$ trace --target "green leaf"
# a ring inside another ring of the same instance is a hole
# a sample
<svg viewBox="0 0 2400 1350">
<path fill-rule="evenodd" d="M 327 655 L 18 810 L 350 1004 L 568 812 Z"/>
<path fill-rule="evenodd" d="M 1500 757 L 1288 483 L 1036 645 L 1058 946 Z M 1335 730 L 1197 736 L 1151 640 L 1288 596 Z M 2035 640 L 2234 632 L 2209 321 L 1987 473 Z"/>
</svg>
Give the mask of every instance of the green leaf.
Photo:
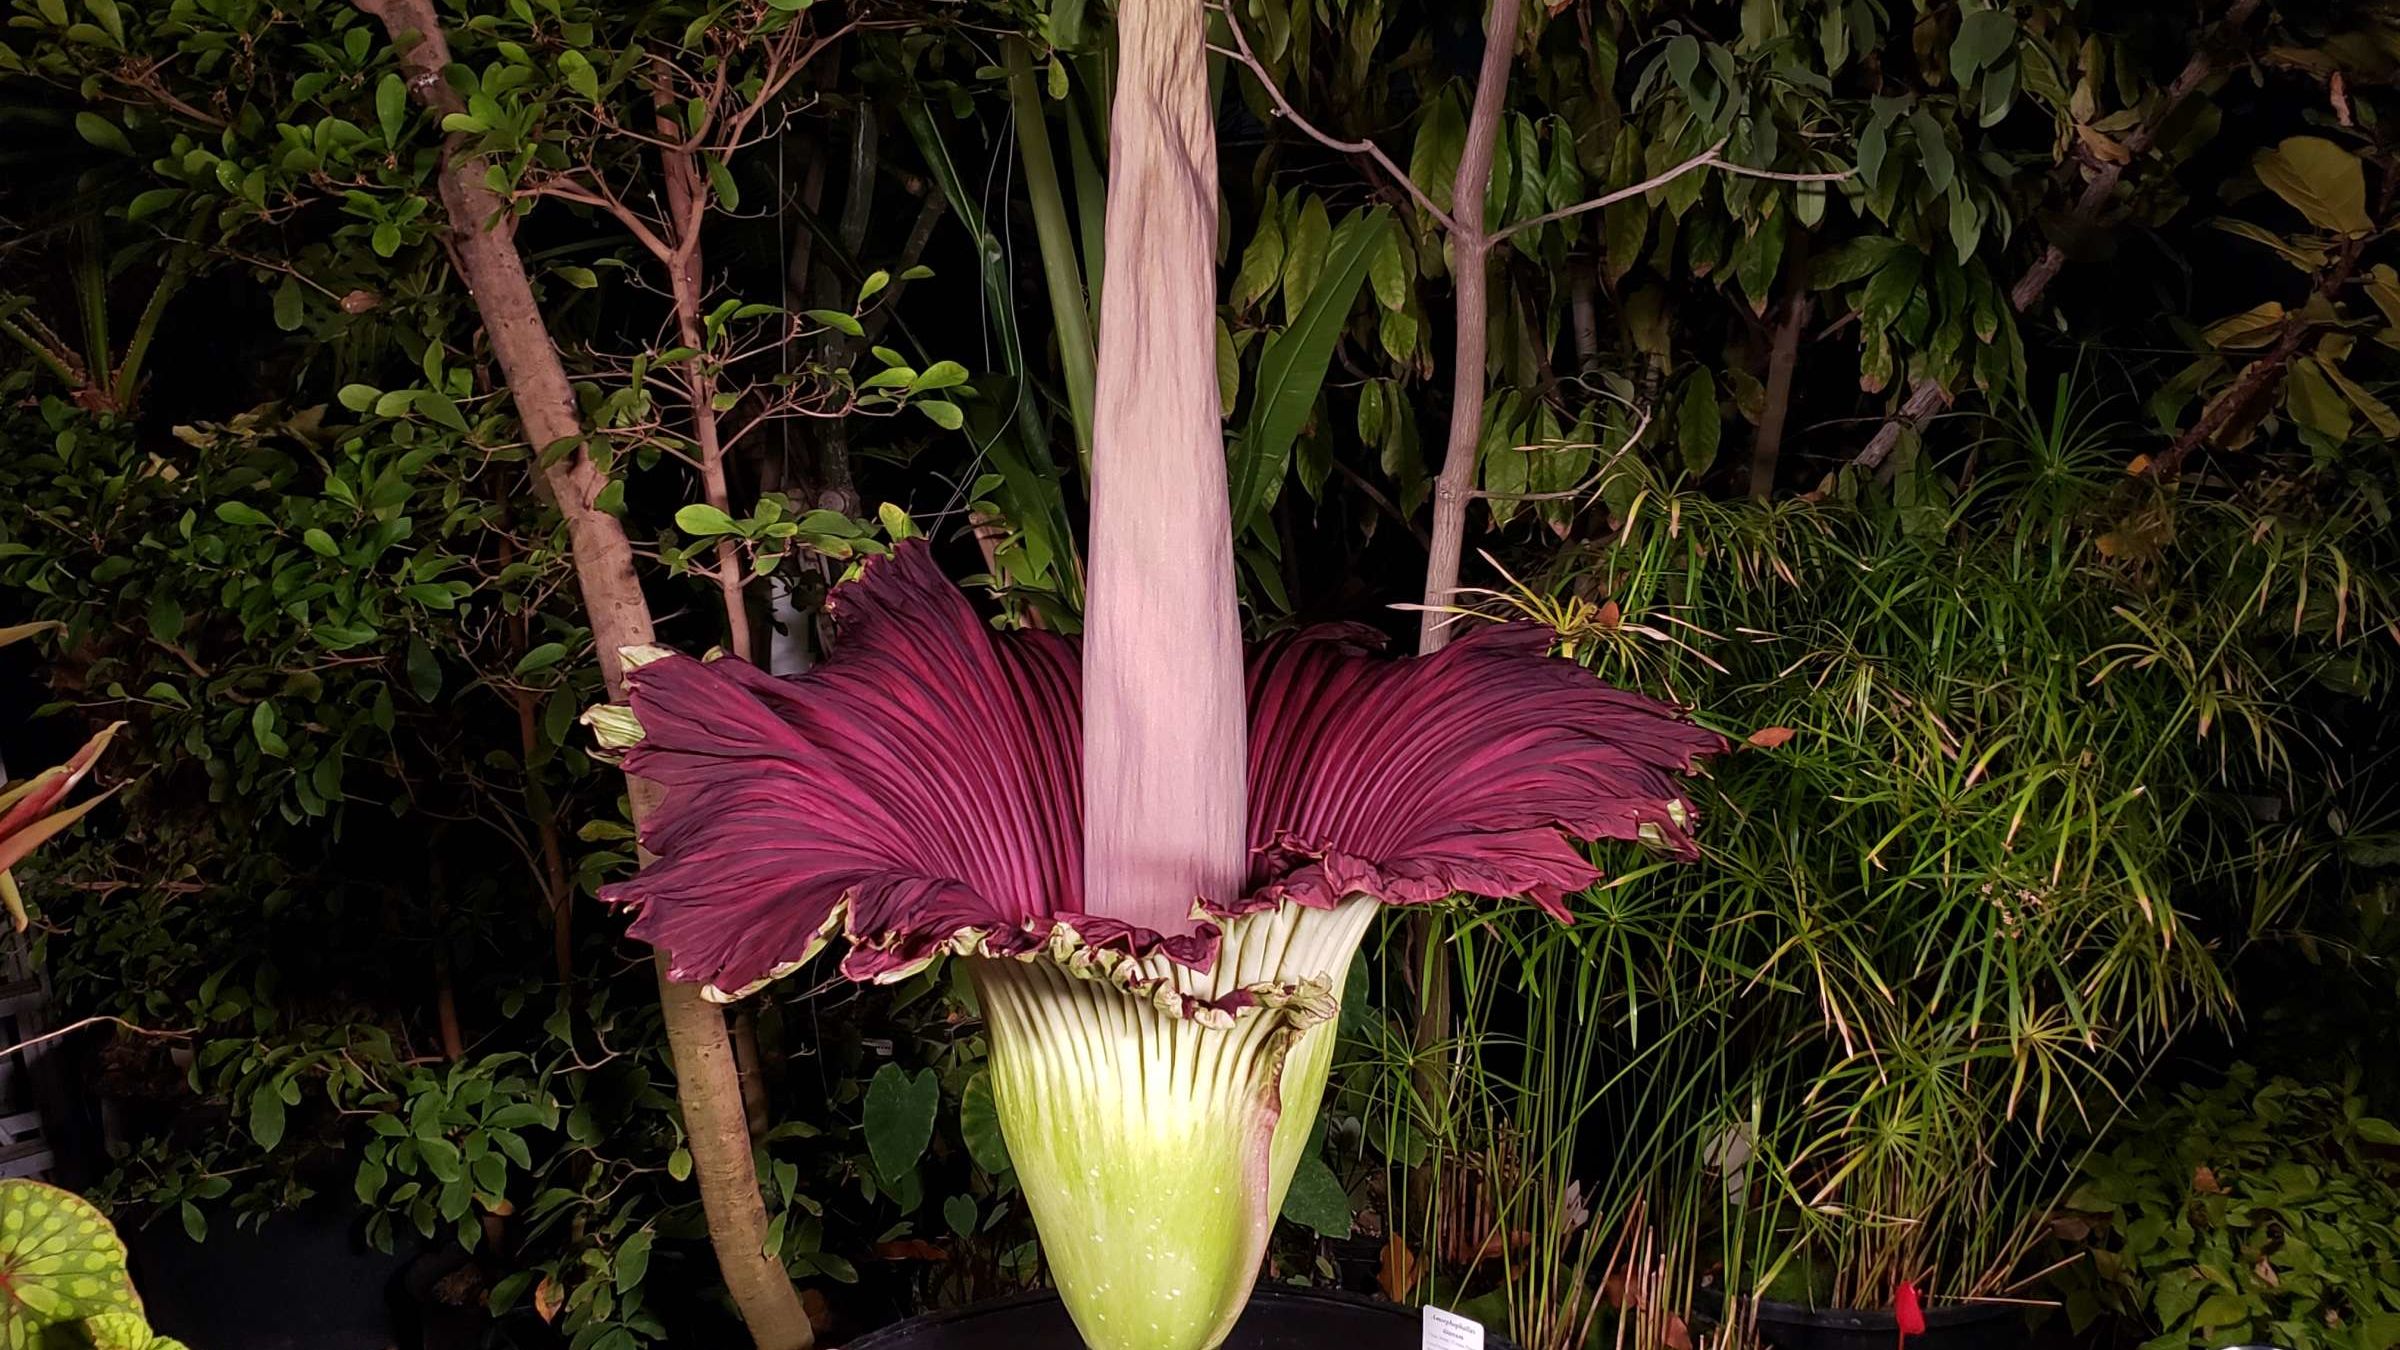
<svg viewBox="0 0 2400 1350">
<path fill-rule="evenodd" d="M 311 527 L 303 531 L 303 544 L 312 552 L 322 557 L 333 558 L 338 557 L 339 553 L 338 545 L 326 531 L 315 527 Z"/>
<path fill-rule="evenodd" d="M 376 93 L 376 107 L 379 127 L 387 145 L 396 146 L 407 121 L 408 97 L 405 82 L 397 73 L 386 73 L 379 82 Z"/>
<path fill-rule="evenodd" d="M 862 283 L 857 296 L 856 304 L 861 306 L 888 286 L 891 279 L 889 272 L 880 269 L 869 274 Z"/>
<path fill-rule="evenodd" d="M 863 336 L 863 329 L 854 316 L 842 311 L 827 309 L 811 309 L 803 312 L 805 316 L 824 326 L 854 337 Z"/>
<path fill-rule="evenodd" d="M 249 1132 L 262 1150 L 270 1152 L 278 1145 L 285 1132 L 286 1106 L 275 1083 L 260 1085 L 252 1094 L 248 1116 Z"/>
<path fill-rule="evenodd" d="M 596 288 L 599 284 L 597 274 L 591 269 L 579 266 L 559 265 L 551 268 L 551 273 L 575 288 L 587 290 Z"/>
<path fill-rule="evenodd" d="M 0 1180 L 0 1284 L 9 1295 L 0 1301 L 0 1346 L 21 1350 L 53 1343 L 40 1329 L 56 1324 L 119 1313 L 139 1314 L 140 1304 L 126 1273 L 126 1251 L 106 1218 L 91 1204 L 64 1190 L 26 1179 Z"/>
<path fill-rule="evenodd" d="M 1009 1172 L 1013 1165 L 999 1122 L 988 1069 L 980 1070 L 969 1081 L 961 1096 L 960 1119 L 961 1134 L 971 1157 L 984 1172 L 995 1177 Z"/>
<path fill-rule="evenodd" d="M 2262 183 L 2294 207 L 2316 227 L 2346 234 L 2361 234 L 2373 230 L 2373 221 L 2367 212 L 2363 164 L 2357 156 L 2334 142 L 2319 137 L 2297 136 L 2283 140 L 2275 149 L 2258 152 L 2252 165 Z"/>
<path fill-rule="evenodd" d="M 286 276 L 282 286 L 276 286 L 276 327 L 285 331 L 300 331 L 300 323 L 307 313 L 302 307 L 307 301 L 307 295 L 300 294 L 300 279 L 296 276 Z"/>
<path fill-rule="evenodd" d="M 272 527 L 275 523 L 270 517 L 245 503 L 237 501 L 226 501 L 218 504 L 214 509 L 214 515 L 222 522 L 230 525 L 252 527 Z"/>
<path fill-rule="evenodd" d="M 974 1200 L 970 1195 L 952 1195 L 944 1202 L 942 1208 L 945 1221 L 953 1233 L 962 1239 L 972 1238 L 978 1218 L 978 1211 Z"/>
<path fill-rule="evenodd" d="M 439 695 L 443 681 L 441 668 L 430 646 L 421 639 L 412 639 L 407 647 L 404 662 L 411 688 L 421 700 L 430 703 Z"/>
<path fill-rule="evenodd" d="M 1678 406 L 1677 421 L 1678 443 L 1685 468 L 1694 478 L 1704 474 L 1715 462 L 1721 442 L 1721 416 L 1714 379 L 1704 366 L 1694 371 L 1685 383 Z"/>
<path fill-rule="evenodd" d="M 382 396 L 381 391 L 372 386 L 358 383 L 344 385 L 337 393 L 337 400 L 346 409 L 355 413 L 367 413 L 375 407 Z"/>
<path fill-rule="evenodd" d="M 738 532 L 738 526 L 725 511 L 707 503 L 693 503 L 680 508 L 675 515 L 675 523 L 682 532 L 698 537 L 711 537 Z"/>
<path fill-rule="evenodd" d="M 1303 310 L 1286 329 L 1269 337 L 1259 361 L 1256 392 L 1237 447 L 1232 473 L 1232 508 L 1238 537 L 1272 500 L 1287 470 L 1291 448 L 1317 401 L 1335 346 L 1346 329 L 1349 311 L 1365 279 L 1368 260 L 1381 234 L 1390 228 L 1390 211 L 1382 207 L 1351 213 L 1332 237 L 1324 268 Z"/>
<path fill-rule="evenodd" d="M 2353 1128 L 2359 1139 L 2367 1143 L 2389 1146 L 2400 1146 L 2400 1126 L 2396 1126 L 2390 1121 L 2377 1117 L 2362 1117 L 2353 1122 Z"/>
<path fill-rule="evenodd" d="M 924 400 L 911 403 L 912 407 L 946 430 L 959 430 L 963 425 L 963 414 L 956 404 L 940 400 Z"/>
<path fill-rule="evenodd" d="M 1369 252 L 1369 279 L 1379 304 L 1387 311 L 1398 312 L 1405 307 L 1408 297 L 1409 269 L 1401 250 L 1401 236 L 1400 231 L 1388 229 L 1380 233 L 1378 245 Z"/>
<path fill-rule="evenodd" d="M 561 76 L 572 90 L 588 101 L 597 103 L 601 97 L 597 73 L 582 52 L 571 48 L 560 54 L 557 64 Z"/>
<path fill-rule="evenodd" d="M 124 155 L 130 156 L 135 152 L 123 132 L 115 123 L 93 112 L 86 111 L 75 114 L 74 123 L 79 134 L 92 145 Z"/>
<path fill-rule="evenodd" d="M 546 670 L 559 664 L 568 653 L 565 644 L 558 642 L 548 642 L 536 646 L 525 653 L 514 665 L 514 674 L 520 677 Z"/>
<path fill-rule="evenodd" d="M 888 1183 L 896 1184 L 912 1170 L 930 1141 L 940 1100 L 939 1083 L 932 1069 L 919 1070 L 913 1077 L 895 1064 L 886 1063 L 871 1079 L 864 1103 L 863 1120 L 869 1152 L 879 1175 Z"/>
<path fill-rule="evenodd" d="M 943 390 L 964 384 L 968 377 L 968 372 L 959 362 L 941 359 L 909 381 L 908 388 L 912 394 Z"/>
<path fill-rule="evenodd" d="M 1323 276 L 1331 240 L 1331 223 L 1323 199 L 1311 193 L 1303 202 L 1295 218 L 1286 246 L 1281 278 L 1282 305 L 1287 325 L 1305 309 L 1307 299 Z"/>
<path fill-rule="evenodd" d="M 460 411 L 452 400 L 436 389 L 425 388 L 412 391 L 412 405 L 416 412 L 442 425 L 462 433 L 468 431 L 468 425 Z"/>
<path fill-rule="evenodd" d="M 1270 189 L 1262 211 L 1258 228 L 1245 249 L 1233 284 L 1230 302 L 1237 311 L 1245 311 L 1271 293 L 1282 277 L 1285 246 L 1281 223 L 1281 212 L 1274 190 Z"/>
<path fill-rule="evenodd" d="M 721 208 L 728 212 L 738 211 L 740 204 L 740 194 L 737 184 L 723 160 L 714 155 L 705 155 L 704 161 L 711 186 Z"/>
<path fill-rule="evenodd" d="M 173 596 L 162 594 L 153 598 L 148 610 L 147 620 L 152 636 L 161 643 L 171 646 L 179 644 L 185 616 L 182 607 Z"/>
<path fill-rule="evenodd" d="M 1959 29 L 1950 49 L 1951 77 L 1962 87 L 1968 84 L 1976 73 L 1997 64 L 2013 46 L 2017 31 L 2016 21 L 2004 9 L 1975 10 L 1962 16 Z"/>
<path fill-rule="evenodd" d="M 173 205 L 185 195 L 182 188 L 154 188 L 138 194 L 126 208 L 126 219 L 130 222 L 136 222 Z"/>
<path fill-rule="evenodd" d="M 1349 1198 L 1332 1170 L 1319 1156 L 1307 1156 L 1300 1161 L 1284 1200 L 1281 1216 L 1324 1237 L 1338 1239 L 1349 1237 L 1352 1225 L 1352 1213 Z"/>
<path fill-rule="evenodd" d="M 627 1294 L 640 1284 L 646 1273 L 654 1236 L 651 1230 L 644 1228 L 630 1235 L 618 1246 L 614 1260 L 614 1288 L 619 1295 Z"/>
<path fill-rule="evenodd" d="M 1455 93 L 1445 89 L 1429 106 L 1411 151 L 1407 176 L 1437 205 L 1446 211 L 1452 206 L 1454 182 L 1466 135 L 1466 119 Z"/>
<path fill-rule="evenodd" d="M 156 1334 L 140 1312 L 107 1312 L 83 1319 L 80 1328 L 94 1350 L 187 1350 L 183 1343 Z"/>
</svg>

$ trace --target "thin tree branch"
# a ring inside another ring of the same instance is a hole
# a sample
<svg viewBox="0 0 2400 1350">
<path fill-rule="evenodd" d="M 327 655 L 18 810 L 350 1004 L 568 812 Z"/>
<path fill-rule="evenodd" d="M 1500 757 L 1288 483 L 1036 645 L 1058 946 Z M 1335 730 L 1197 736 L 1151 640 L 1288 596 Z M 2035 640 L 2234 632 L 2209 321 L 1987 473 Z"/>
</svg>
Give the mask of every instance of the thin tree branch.
<svg viewBox="0 0 2400 1350">
<path fill-rule="evenodd" d="M 1211 44 L 1209 49 L 1243 64 L 1257 79 L 1282 117 L 1328 148 L 1344 153 L 1368 155 L 1446 231 L 1456 233 L 1456 222 L 1420 186 L 1372 140 L 1347 141 L 1327 133 L 1301 114 L 1289 101 L 1252 50 L 1237 16 L 1228 5 L 1218 4 L 1237 49 L 1228 49 Z"/>
</svg>

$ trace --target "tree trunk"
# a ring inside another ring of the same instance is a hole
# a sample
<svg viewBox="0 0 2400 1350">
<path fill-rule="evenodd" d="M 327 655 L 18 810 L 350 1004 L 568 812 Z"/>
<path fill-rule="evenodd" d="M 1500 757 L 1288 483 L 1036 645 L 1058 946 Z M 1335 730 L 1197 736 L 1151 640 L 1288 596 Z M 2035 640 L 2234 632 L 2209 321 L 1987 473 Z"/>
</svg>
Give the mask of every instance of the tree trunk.
<svg viewBox="0 0 2400 1350">
<path fill-rule="evenodd" d="M 751 1336 L 761 1350 L 809 1350 L 814 1336 L 797 1294 L 780 1264 L 765 1256 L 766 1219 L 724 1017 L 693 985 L 670 981 L 663 953 L 656 959 L 662 1012 L 677 1075 L 677 1090 L 711 1237 L 724 1279 Z M 540 314 L 504 203 L 483 186 L 483 161 L 456 153 L 451 142 L 438 179 L 452 254 L 473 297 L 529 440 L 537 451 L 584 435 L 568 378 Z M 566 520 L 577 577 L 608 690 L 620 698 L 624 690 L 622 650 L 652 641 L 652 623 L 622 524 L 594 504 L 606 478 L 579 448 L 536 471 L 535 488 L 553 501 Z M 398 51 L 412 94 L 438 116 L 461 109 L 441 74 L 451 61 L 431 0 L 360 0 L 361 7 L 380 21 Z M 637 824 L 656 799 L 652 785 L 629 779 L 629 795 Z"/>
</svg>

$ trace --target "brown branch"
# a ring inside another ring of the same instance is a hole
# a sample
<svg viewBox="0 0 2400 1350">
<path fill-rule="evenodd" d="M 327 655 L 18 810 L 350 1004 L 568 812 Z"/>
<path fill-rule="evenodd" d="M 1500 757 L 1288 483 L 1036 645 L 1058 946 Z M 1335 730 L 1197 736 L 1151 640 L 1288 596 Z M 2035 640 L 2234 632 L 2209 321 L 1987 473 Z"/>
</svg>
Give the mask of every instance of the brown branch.
<svg viewBox="0 0 2400 1350">
<path fill-rule="evenodd" d="M 624 695 L 623 649 L 650 643 L 653 628 L 622 524 L 595 503 L 607 479 L 581 447 L 586 433 L 558 350 L 547 331 L 504 203 L 483 184 L 487 162 L 455 135 L 445 141 L 438 185 L 447 221 L 447 237 L 532 445 L 538 450 L 536 488 L 557 505 L 567 524 L 571 553 L 608 690 L 614 698 Z M 695 985 L 673 980 L 662 952 L 653 958 L 680 1103 L 711 1240 L 732 1300 L 760 1350 L 810 1350 L 814 1332 L 786 1271 L 765 1254 L 766 1217 L 724 1016 Z M 432 0 L 358 0 L 363 10 L 378 19 L 395 47 L 412 94 L 436 114 L 457 110 L 458 97 L 442 77 L 450 56 Z M 654 785 L 631 778 L 627 787 L 637 825 L 657 801 Z"/>
<path fill-rule="evenodd" d="M 1472 107 L 1453 186 L 1450 228 L 1456 289 L 1451 411 L 1442 465 L 1436 478 L 1432 535 L 1424 594 L 1426 606 L 1447 605 L 1458 584 L 1466 519 L 1482 426 L 1489 315 L 1489 256 L 1496 240 L 1484 227 L 1485 209 L 1523 0 L 1492 0 Z M 1419 653 L 1427 656 L 1447 644 L 1448 632 L 1429 612 L 1420 625 Z"/>
<path fill-rule="evenodd" d="M 1342 153 L 1363 154 L 1372 159 L 1447 232 L 1457 233 L 1456 222 L 1372 140 L 1345 140 L 1327 133 L 1304 116 L 1290 103 L 1251 48 L 1240 23 L 1230 6 L 1218 4 L 1237 49 L 1227 49 L 1210 44 L 1209 49 L 1240 63 L 1251 72 L 1269 96 L 1280 115 L 1326 147 Z"/>
<path fill-rule="evenodd" d="M 1770 352 L 1764 406 L 1753 446 L 1750 468 L 1750 495 L 1762 501 L 1772 496 L 1783 434 L 1787 422 L 1801 339 L 1811 308 L 1811 300 L 1804 288 L 1796 288 L 1786 301 L 1786 315 L 1776 329 Z"/>
<path fill-rule="evenodd" d="M 2205 43 L 2196 47 L 2187 64 L 2167 88 L 2160 106 L 2120 143 L 2126 152 L 2124 160 L 2100 163 L 2069 216 L 2076 225 L 2089 224 L 2105 206 L 2130 163 L 2151 148 L 2168 118 L 2194 90 L 2219 68 L 2219 56 Z M 2062 247 L 2052 242 L 2012 289 L 2011 304 L 2022 313 L 2036 303 L 2067 261 Z M 2228 33 L 2242 25 L 2258 7 L 2259 0 L 2235 0 L 2220 23 L 2219 33 Z"/>
<path fill-rule="evenodd" d="M 2127 163 L 2151 147 L 2168 117 L 2217 67 L 2217 54 L 2203 42 L 2168 88 L 2160 106 L 2122 142 L 2128 153 L 2126 163 L 2103 164 L 2081 194 L 2070 218 L 2080 223 L 2096 215 L 2119 183 Z M 1906 432 L 1919 431 L 1950 401 L 1950 394 L 1931 379 L 1913 381 L 1908 399 L 1896 416 L 1888 418 L 1850 463 L 1869 471 L 1881 466 Z M 2065 264 L 2065 253 L 2053 242 L 2011 289 L 2011 304 L 2021 313 L 2037 302 Z M 2247 20 L 2258 6 L 2259 0 L 2235 0 L 2219 28 L 2227 34 Z"/>
<path fill-rule="evenodd" d="M 1494 233 L 1490 239 L 1496 244 L 1522 231 L 1612 205 L 1662 187 L 1687 174 L 1705 168 L 1711 168 L 1734 175 L 1796 183 L 1842 181 L 1852 176 L 1852 171 L 1800 173 L 1751 168 L 1722 159 L 1720 155 L 1728 141 L 1726 137 L 1702 152 L 1648 179 L 1589 200 L 1514 223 Z"/>
<path fill-rule="evenodd" d="M 9 1057 L 62 1038 L 88 1027 L 103 1024 L 113 1024 L 136 1035 L 162 1039 L 187 1039 L 195 1033 L 184 1030 L 163 1030 L 146 1028 L 120 1017 L 112 1015 L 93 1015 L 5 1047 L 0 1047 L 0 1058 Z"/>
</svg>

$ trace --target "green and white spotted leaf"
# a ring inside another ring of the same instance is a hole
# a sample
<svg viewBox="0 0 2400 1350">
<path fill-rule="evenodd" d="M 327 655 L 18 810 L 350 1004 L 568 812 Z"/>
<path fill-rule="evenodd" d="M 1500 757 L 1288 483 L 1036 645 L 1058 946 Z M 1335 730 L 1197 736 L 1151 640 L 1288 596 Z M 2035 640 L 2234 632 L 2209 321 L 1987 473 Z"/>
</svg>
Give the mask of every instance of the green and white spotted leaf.
<svg viewBox="0 0 2400 1350">
<path fill-rule="evenodd" d="M 12 1179 L 0 1182 L 0 1350 L 37 1350 L 47 1326 L 114 1313 L 141 1314 L 141 1304 L 127 1274 L 125 1248 L 106 1218 L 92 1205 L 70 1192 L 38 1182 Z"/>
<path fill-rule="evenodd" d="M 114 1312 L 85 1319 L 82 1328 L 95 1350 L 188 1350 L 185 1344 L 172 1338 L 157 1335 L 140 1313 Z"/>
</svg>

